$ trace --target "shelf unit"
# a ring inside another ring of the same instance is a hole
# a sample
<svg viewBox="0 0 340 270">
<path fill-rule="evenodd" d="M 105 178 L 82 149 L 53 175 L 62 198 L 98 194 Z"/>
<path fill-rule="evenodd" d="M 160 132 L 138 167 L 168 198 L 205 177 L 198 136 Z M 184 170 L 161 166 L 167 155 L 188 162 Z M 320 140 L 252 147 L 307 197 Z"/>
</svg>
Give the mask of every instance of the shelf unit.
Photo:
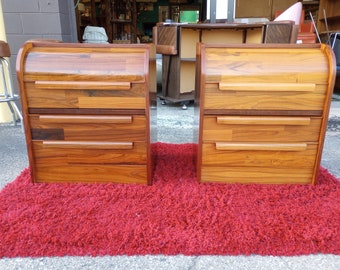
<svg viewBox="0 0 340 270">
<path fill-rule="evenodd" d="M 319 5 L 319 1 L 309 1 L 303 0 L 305 1 L 301 1 L 303 5 L 304 15 L 304 20 L 311 21 L 310 15 L 309 12 L 311 12 L 314 20 L 317 21 L 318 15 Z"/>
<path fill-rule="evenodd" d="M 137 43 L 137 15 L 136 0 L 81 0 L 76 7 L 77 30 L 79 42 L 82 42 L 82 37 L 86 26 L 94 26 L 103 27 L 106 31 L 107 36 L 110 43 Z"/>
<path fill-rule="evenodd" d="M 82 37 L 86 26 L 97 26 L 105 28 L 110 40 L 109 32 L 110 26 L 110 16 L 111 18 L 110 9 L 110 0 L 81 0 L 76 7 L 75 12 L 76 10 L 77 30 L 78 38 L 79 42 L 82 42 Z"/>
<path fill-rule="evenodd" d="M 324 9 L 327 17 L 328 30 L 332 32 L 339 32 L 340 30 L 340 1 L 338 0 L 320 0 L 318 16 L 318 20 L 317 24 L 318 30 L 321 33 L 326 31 L 326 25 L 324 15 Z"/>
<path fill-rule="evenodd" d="M 137 19 L 136 17 L 137 13 L 136 4 L 136 0 L 127 0 L 129 1 L 121 0 L 112 0 L 111 3 L 112 17 L 111 21 L 112 25 L 112 43 L 137 43 Z"/>
</svg>

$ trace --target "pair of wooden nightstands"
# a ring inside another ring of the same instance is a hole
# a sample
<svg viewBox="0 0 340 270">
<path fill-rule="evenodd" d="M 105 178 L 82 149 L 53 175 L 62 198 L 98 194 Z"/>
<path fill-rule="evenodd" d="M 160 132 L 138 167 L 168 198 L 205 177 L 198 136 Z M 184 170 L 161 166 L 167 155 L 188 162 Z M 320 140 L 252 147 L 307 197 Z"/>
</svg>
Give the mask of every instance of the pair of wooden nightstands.
<svg viewBox="0 0 340 270">
<path fill-rule="evenodd" d="M 197 48 L 196 83 L 196 105 L 199 112 L 199 133 L 197 163 L 197 174 L 199 182 L 286 183 L 314 183 L 320 163 L 335 75 L 335 62 L 334 55 L 329 47 L 324 45 L 245 45 L 211 45 L 198 43 Z M 27 42 L 18 54 L 17 65 L 29 158 L 34 182 L 106 182 L 152 184 L 152 154 L 150 148 L 150 103 L 156 95 L 150 89 L 150 47 L 146 45 L 115 45 L 71 44 L 51 42 Z"/>
</svg>

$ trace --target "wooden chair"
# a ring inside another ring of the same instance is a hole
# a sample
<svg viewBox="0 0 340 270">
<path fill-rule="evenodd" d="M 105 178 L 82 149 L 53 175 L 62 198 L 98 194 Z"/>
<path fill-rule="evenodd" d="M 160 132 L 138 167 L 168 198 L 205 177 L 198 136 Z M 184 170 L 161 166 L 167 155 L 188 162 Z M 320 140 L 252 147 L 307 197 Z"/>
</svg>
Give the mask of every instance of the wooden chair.
<svg viewBox="0 0 340 270">
<path fill-rule="evenodd" d="M 5 41 L 0 41 L 0 73 L 1 79 L 0 99 L 0 103 L 7 103 L 12 115 L 13 120 L 13 124 L 16 125 L 18 117 L 21 123 L 22 121 L 22 115 L 18 107 L 15 102 L 20 99 L 18 95 L 14 94 L 13 90 L 12 83 L 11 73 L 9 67 L 9 63 L 7 59 L 11 56 L 10 49 L 8 43 L 4 42 Z"/>
</svg>

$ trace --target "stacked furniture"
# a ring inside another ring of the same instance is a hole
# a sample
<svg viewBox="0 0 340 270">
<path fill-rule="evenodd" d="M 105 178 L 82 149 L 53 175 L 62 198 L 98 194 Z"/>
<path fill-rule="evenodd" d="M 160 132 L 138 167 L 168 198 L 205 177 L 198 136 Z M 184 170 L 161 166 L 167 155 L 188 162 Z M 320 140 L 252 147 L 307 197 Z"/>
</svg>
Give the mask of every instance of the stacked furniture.
<svg viewBox="0 0 340 270">
<path fill-rule="evenodd" d="M 323 44 L 314 44 L 298 45 L 294 44 L 228 45 L 199 44 L 197 49 L 198 65 L 197 95 L 196 99 L 199 110 L 199 121 L 200 125 L 198 143 L 197 173 L 199 182 L 277 183 L 314 184 L 320 164 L 335 76 L 335 57 L 330 47 Z"/>
<path fill-rule="evenodd" d="M 32 178 L 34 182 L 105 182 L 150 184 L 152 171 L 150 143 L 149 52 L 149 45 L 132 44 L 124 45 L 100 44 L 72 44 L 56 42 L 29 41 L 20 49 L 17 59 L 17 73 L 22 99 L 22 108 L 24 116 L 25 132 Z"/>
<path fill-rule="evenodd" d="M 300 21 L 298 27 L 297 39 L 298 43 L 308 44 L 312 44 L 316 43 L 316 36 L 314 27 L 312 21 L 306 21 L 305 18 L 305 10 L 301 10 L 301 16 Z M 276 11 L 275 14 L 275 18 L 276 18 L 284 12 L 282 11 Z"/>
</svg>

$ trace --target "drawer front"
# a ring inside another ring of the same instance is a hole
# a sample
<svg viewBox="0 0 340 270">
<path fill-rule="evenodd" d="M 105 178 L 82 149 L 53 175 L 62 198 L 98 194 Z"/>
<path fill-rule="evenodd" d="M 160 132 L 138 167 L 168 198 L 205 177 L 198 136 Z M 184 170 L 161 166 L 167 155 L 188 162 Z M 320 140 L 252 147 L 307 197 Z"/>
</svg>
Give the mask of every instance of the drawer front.
<svg viewBox="0 0 340 270">
<path fill-rule="evenodd" d="M 31 128 L 32 140 L 42 140 L 79 141 L 92 141 L 115 142 L 124 142 L 128 141 L 133 142 L 139 141 L 146 142 L 147 134 L 147 121 L 145 116 L 140 115 L 67 115 L 30 115 L 29 119 Z"/>
<path fill-rule="evenodd" d="M 246 83 L 226 83 L 206 83 L 204 86 L 204 101 L 203 103 L 204 109 L 210 109 L 219 110 L 223 109 L 230 110 L 262 110 L 267 111 L 271 110 L 286 111 L 304 111 L 308 110 L 317 111 L 322 111 L 324 104 L 326 95 L 327 85 L 323 84 L 317 85 L 309 83 L 302 84 L 288 83 L 273 83 L 265 84 L 252 82 Z"/>
<path fill-rule="evenodd" d="M 323 110 L 326 92 L 329 91 L 330 73 L 329 53 L 325 48 L 293 46 L 286 46 L 268 45 L 259 47 L 251 46 L 211 46 L 203 44 L 201 50 L 201 66 L 202 71 L 201 96 L 204 100 L 204 109 L 268 110 Z"/>
<path fill-rule="evenodd" d="M 103 164 L 95 165 L 82 165 L 74 164 L 67 166 L 44 166 L 40 165 L 35 167 L 35 182 L 40 183 L 55 183 L 59 182 L 68 183 L 110 183 L 143 184 L 147 184 L 147 166 L 143 165 L 101 165 Z"/>
<path fill-rule="evenodd" d="M 283 168 L 288 169 L 311 169 L 314 167 L 317 150 L 317 144 L 291 143 L 213 143 L 203 143 L 202 148 L 202 165 L 213 166 L 240 167 L 244 168 L 249 167 L 275 168 L 279 169 Z"/>
<path fill-rule="evenodd" d="M 230 142 L 309 142 L 317 142 L 319 138 L 319 133 L 321 125 L 321 118 L 315 117 L 289 117 L 253 116 L 224 116 L 204 116 L 203 123 L 203 142 L 213 142 L 217 141 Z"/>
<path fill-rule="evenodd" d="M 39 167 L 54 166 L 69 166 L 73 164 L 84 165 L 88 164 L 89 165 L 104 164 L 108 165 L 117 164 L 147 164 L 146 142 L 113 142 L 91 141 L 51 141 L 33 141 L 32 144 L 34 158 L 35 162 Z"/>
<path fill-rule="evenodd" d="M 212 167 L 202 167 L 201 174 L 200 182 L 228 183 L 257 184 L 311 184 L 312 182 L 313 170 L 303 169 L 305 170 L 297 169 L 291 169 L 289 170 L 285 169 L 263 168 L 251 168 L 221 167 Z"/>
<path fill-rule="evenodd" d="M 91 183 L 100 182 L 125 183 L 148 184 L 148 168 L 146 143 L 133 143 L 129 142 L 121 143 L 99 142 L 74 142 L 52 141 L 34 141 L 32 144 L 34 163 L 34 182 L 48 182 Z"/>
<path fill-rule="evenodd" d="M 62 81 L 36 81 L 25 83 L 27 102 L 27 106 L 30 108 L 62 108 L 85 109 L 90 109 L 94 108 L 103 109 L 145 109 L 147 106 L 147 99 L 148 89 L 146 83 L 118 82 L 107 82 L 95 81 L 91 82 L 81 81 L 68 82 Z"/>
<path fill-rule="evenodd" d="M 149 91 L 148 79 L 149 65 L 149 46 L 140 44 L 122 45 L 82 44 L 70 43 L 38 42 L 27 42 L 18 54 L 18 68 L 19 78 L 22 83 L 22 95 L 27 101 L 27 108 L 72 108 L 81 109 L 86 108 L 141 109 L 146 108 L 147 104 L 146 98 Z"/>
<path fill-rule="evenodd" d="M 300 183 L 302 184 L 311 183 L 316 160 L 317 148 L 316 144 L 271 144 L 245 144 L 241 145 L 231 144 L 226 144 L 222 145 L 210 143 L 202 144 L 202 161 L 200 182 L 228 182 L 251 183 Z"/>
</svg>

